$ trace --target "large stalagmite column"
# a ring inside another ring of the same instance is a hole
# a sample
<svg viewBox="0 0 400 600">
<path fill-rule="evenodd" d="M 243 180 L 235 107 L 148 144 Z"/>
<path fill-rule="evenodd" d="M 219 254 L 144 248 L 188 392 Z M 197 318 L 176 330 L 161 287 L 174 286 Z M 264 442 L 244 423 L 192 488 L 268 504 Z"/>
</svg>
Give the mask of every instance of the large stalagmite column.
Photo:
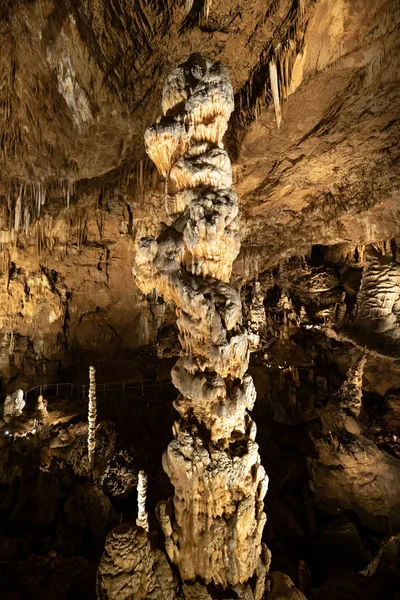
<svg viewBox="0 0 400 600">
<path fill-rule="evenodd" d="M 244 585 L 255 575 L 245 597 L 261 598 L 264 590 L 265 567 L 263 563 L 261 537 L 266 518 L 262 506 L 269 481 L 261 464 L 255 437 L 256 428 L 247 411 L 252 409 L 256 394 L 251 376 L 247 372 L 249 356 L 247 333 L 242 324 L 242 308 L 238 292 L 228 284 L 233 262 L 239 251 L 238 199 L 232 188 L 231 163 L 221 141 L 234 106 L 233 93 L 227 70 L 219 63 L 212 63 L 198 55 L 193 55 L 166 79 L 162 99 L 163 117 L 145 132 L 146 150 L 161 174 L 169 180 L 166 201 L 172 226 L 166 227 L 158 239 L 143 238 L 137 246 L 135 274 L 138 285 L 145 294 L 156 288 L 165 300 L 176 303 L 177 320 L 182 348 L 181 356 L 172 370 L 172 379 L 180 394 L 174 405 L 182 418 L 173 427 L 174 438 L 163 457 L 163 466 L 175 489 L 173 503 L 159 504 L 158 513 L 166 538 L 168 556 L 178 566 L 183 581 L 199 579 L 227 587 Z"/>
</svg>

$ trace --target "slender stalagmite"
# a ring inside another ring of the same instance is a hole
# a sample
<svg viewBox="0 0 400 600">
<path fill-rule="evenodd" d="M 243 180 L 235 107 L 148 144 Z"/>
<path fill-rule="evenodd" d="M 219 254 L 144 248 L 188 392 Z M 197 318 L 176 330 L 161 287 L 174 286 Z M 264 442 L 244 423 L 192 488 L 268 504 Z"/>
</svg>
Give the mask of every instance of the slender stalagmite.
<svg viewBox="0 0 400 600">
<path fill-rule="evenodd" d="M 242 323 L 242 308 L 239 294 L 229 283 L 233 262 L 240 249 L 237 194 L 233 191 L 231 163 L 221 141 L 234 105 L 232 88 L 226 67 L 193 54 L 165 80 L 162 99 L 163 117 L 145 133 L 146 150 L 162 175 L 169 176 L 167 203 L 171 226 L 165 227 L 157 240 L 150 238 L 141 239 L 137 245 L 135 275 L 140 289 L 147 294 L 155 287 L 165 300 L 175 302 L 182 354 L 172 370 L 172 379 L 180 394 L 174 404 L 181 417 L 173 426 L 174 437 L 163 457 L 163 466 L 175 489 L 173 501 L 159 503 L 158 514 L 166 539 L 166 549 L 170 558 L 178 567 L 183 581 L 199 581 L 237 590 L 238 597 L 262 598 L 269 553 L 260 541 L 266 517 L 262 506 L 269 481 L 260 463 L 255 426 L 247 411 L 252 409 L 256 395 L 252 377 L 247 372 L 249 353 L 247 332 Z"/>
<path fill-rule="evenodd" d="M 95 433 L 97 414 L 96 389 L 95 372 L 96 374 L 95 367 L 91 366 L 89 368 L 89 394 L 88 417 L 88 452 L 89 470 L 92 471 L 94 465 L 95 445 L 96 447 Z"/>
<path fill-rule="evenodd" d="M 147 531 L 149 531 L 148 518 L 148 514 L 145 506 L 146 502 L 147 482 L 147 478 L 146 473 L 141 469 L 138 474 L 137 494 L 138 512 L 138 516 L 136 520 L 136 525 L 141 527 Z"/>
</svg>

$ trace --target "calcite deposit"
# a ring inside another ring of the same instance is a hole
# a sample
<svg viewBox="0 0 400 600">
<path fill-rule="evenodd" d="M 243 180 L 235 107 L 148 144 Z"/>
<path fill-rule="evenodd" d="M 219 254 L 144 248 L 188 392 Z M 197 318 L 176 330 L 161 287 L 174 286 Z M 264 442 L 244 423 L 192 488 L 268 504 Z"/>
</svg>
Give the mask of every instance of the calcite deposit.
<svg viewBox="0 0 400 600">
<path fill-rule="evenodd" d="M 180 562 L 188 573 L 207 567 L 184 559 L 183 552 L 210 558 L 209 574 L 229 578 L 245 566 L 242 538 L 228 572 L 218 554 L 239 528 L 232 512 L 256 491 L 257 477 L 246 479 L 247 468 L 258 469 L 254 427 L 247 415 L 258 393 L 253 413 L 262 463 L 270 478 L 267 500 L 268 523 L 263 533 L 279 575 L 266 578 L 271 598 L 296 594 L 286 575 L 311 600 L 388 599 L 400 589 L 397 558 L 387 570 L 384 559 L 370 577 L 362 574 L 377 554 L 384 536 L 399 532 L 400 387 L 399 284 L 400 244 L 400 3 L 393 0 L 111 0 L 1 0 L 0 5 L 0 571 L 1 598 L 92 598 L 96 573 L 107 534 L 119 523 L 135 523 L 139 468 L 148 474 L 147 500 L 149 532 L 137 535 L 147 547 L 165 550 L 165 537 L 156 522 L 156 512 L 163 523 L 178 579 Z M 263 547 L 255 578 L 223 587 L 200 578 L 180 581 L 173 594 L 202 600 L 258 597 L 263 585 L 268 553 Z M 111 596 L 152 594 L 151 572 L 136 589 L 129 586 L 152 559 L 132 564 L 120 589 L 110 583 L 120 569 L 114 560 L 107 576 Z M 97 369 L 97 426 L 90 431 L 96 443 L 93 471 L 88 472 L 88 366 Z M 258 508 L 240 513 L 240 528 L 256 522 Z M 164 461 L 177 493 L 162 468 L 162 454 L 171 440 L 173 422 L 180 419 Z M 22 411 L 10 394 L 23 389 L 25 405 Z M 141 266 L 132 278 L 137 242 L 148 235 L 136 257 Z M 248 368 L 243 357 L 246 345 L 253 352 Z M 135 541 L 128 551 L 142 556 Z M 221 538 L 206 544 L 210 532 Z M 133 388 L 113 383 L 135 381 Z M 221 75 L 227 66 L 231 81 Z"/>
<path fill-rule="evenodd" d="M 147 478 L 145 473 L 142 469 L 138 474 L 137 494 L 138 500 L 138 515 L 136 521 L 137 526 L 142 527 L 145 531 L 149 531 L 148 516 L 145 504 L 146 504 Z"/>
<path fill-rule="evenodd" d="M 181 356 L 172 370 L 172 379 L 180 394 L 174 405 L 181 417 L 173 426 L 174 439 L 163 456 L 163 466 L 175 489 L 173 504 L 161 503 L 157 509 L 166 540 L 166 549 L 170 560 L 178 566 L 182 580 L 219 584 L 226 588 L 246 583 L 255 575 L 246 597 L 262 598 L 266 569 L 263 565 L 261 536 L 266 519 L 262 504 L 269 483 L 261 463 L 255 438 L 256 428 L 247 411 L 252 409 L 256 395 L 251 376 L 246 373 L 249 359 L 247 331 L 243 328 L 240 295 L 229 283 L 233 262 L 239 251 L 238 199 L 232 188 L 231 163 L 221 141 L 234 106 L 232 89 L 227 70 L 219 63 L 214 64 L 198 55 L 193 55 L 167 78 L 163 90 L 162 104 L 164 115 L 145 135 L 146 149 L 161 174 L 168 177 L 166 206 L 172 207 L 173 219 L 157 239 L 143 238 L 137 246 L 135 276 L 140 289 L 147 294 L 155 287 L 165 300 L 175 302 L 181 348 Z"/>
<path fill-rule="evenodd" d="M 385 254 L 374 248 L 364 255 L 365 264 L 357 302 L 355 323 L 361 329 L 369 333 L 382 334 L 386 339 L 399 342 L 400 336 L 400 266 L 391 253 Z"/>
<path fill-rule="evenodd" d="M 104 553 L 98 568 L 96 588 L 99 600 L 107 600 L 113 598 L 120 600 L 129 600 L 133 598 L 137 600 L 177 600 L 177 584 L 164 553 L 152 547 L 148 539 L 146 531 L 139 527 L 133 527 L 125 524 L 117 527 L 108 535 Z"/>
<path fill-rule="evenodd" d="M 14 392 L 6 396 L 4 403 L 4 417 L 6 421 L 13 417 L 17 417 L 21 416 L 21 415 L 26 403 L 24 397 L 23 390 L 19 389 Z"/>
<path fill-rule="evenodd" d="M 94 366 L 89 366 L 89 390 L 88 413 L 88 462 L 90 471 L 92 471 L 94 466 L 96 442 L 96 421 L 97 415 L 96 392 L 96 384 L 95 375 L 96 371 Z"/>
</svg>

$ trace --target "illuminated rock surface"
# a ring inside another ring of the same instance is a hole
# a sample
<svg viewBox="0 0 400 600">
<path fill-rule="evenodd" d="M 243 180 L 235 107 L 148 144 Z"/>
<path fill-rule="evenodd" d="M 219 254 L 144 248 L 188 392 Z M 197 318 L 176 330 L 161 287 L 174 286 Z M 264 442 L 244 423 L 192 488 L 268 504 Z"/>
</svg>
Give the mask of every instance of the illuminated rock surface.
<svg viewBox="0 0 400 600">
<path fill-rule="evenodd" d="M 398 3 L 384 0 L 254 1 L 90 0 L 3 0 L 0 4 L 0 570 L 2 598 L 95 598 L 95 573 L 109 533 L 116 525 L 136 522 L 138 470 L 148 474 L 147 506 L 151 545 L 165 553 L 164 537 L 155 514 L 156 505 L 175 491 L 162 467 L 162 454 L 170 441 L 174 419 L 202 423 L 196 431 L 174 430 L 190 456 L 203 454 L 198 442 L 210 431 L 209 441 L 222 448 L 235 429 L 238 441 L 225 447 L 240 466 L 249 449 L 240 443 L 256 434 L 245 412 L 253 410 L 261 461 L 270 478 L 263 541 L 272 552 L 271 570 L 286 574 L 309 600 L 391 599 L 400 586 L 396 560 L 383 561 L 371 576 L 362 575 L 388 539 L 397 537 L 398 466 L 400 458 L 400 360 L 398 311 L 400 135 L 400 15 Z M 95 365 L 98 379 L 95 459 L 91 477 L 87 455 L 88 409 L 88 365 Z M 158 241 L 153 262 L 144 243 L 142 293 L 132 272 L 137 245 L 143 235 Z M 224 595 L 216 585 L 190 581 L 179 585 L 178 596 L 207 598 Z M 22 415 L 7 416 L 9 397 L 20 388 L 26 394 Z M 167 529 L 177 524 L 172 500 L 159 516 Z M 246 598 L 250 587 L 246 583 L 229 586 L 228 597 Z M 359 383 L 348 377 L 366 357 Z M 194 57 L 190 67 L 174 68 L 198 51 L 207 58 Z M 246 343 L 251 351 L 249 367 L 239 359 Z M 228 185 L 232 188 L 206 188 L 203 181 Z M 209 323 L 200 338 L 198 322 Z M 156 277 L 159 291 L 146 288 Z M 183 308 L 177 325 L 176 304 Z"/>
<path fill-rule="evenodd" d="M 170 137 L 145 135 L 147 151 L 162 173 L 164 164 L 169 163 L 169 175 L 180 195 L 188 194 L 182 204 L 183 210 L 157 240 L 145 238 L 138 245 L 136 274 L 139 287 L 146 293 L 155 287 L 165 300 L 172 300 L 177 306 L 177 323 L 183 353 L 172 371 L 173 382 L 182 394 L 174 404 L 182 419 L 173 425 L 174 438 L 163 457 L 163 466 L 175 489 L 172 514 L 164 502 L 159 505 L 160 520 L 166 539 L 166 550 L 171 561 L 177 565 L 183 581 L 200 580 L 226 587 L 245 583 L 260 569 L 261 539 L 266 517 L 263 511 L 263 502 L 269 481 L 261 464 L 255 437 L 256 429 L 246 410 L 254 408 L 255 390 L 250 374 L 246 374 L 249 356 L 246 330 L 242 327 L 242 314 L 239 294 L 228 284 L 233 262 L 239 251 L 236 195 L 230 187 L 232 182 L 230 161 L 222 146 L 221 138 L 225 128 L 214 127 L 215 117 L 228 118 L 233 108 L 233 94 L 226 69 L 193 55 L 168 78 L 163 88 L 163 109 L 176 120 L 176 148 L 182 148 L 182 122 L 185 126 L 189 141 L 187 151 L 172 159 Z M 263 596 L 263 580 L 256 585 L 255 598 Z M 265 568 L 260 575 L 265 579 Z"/>
</svg>

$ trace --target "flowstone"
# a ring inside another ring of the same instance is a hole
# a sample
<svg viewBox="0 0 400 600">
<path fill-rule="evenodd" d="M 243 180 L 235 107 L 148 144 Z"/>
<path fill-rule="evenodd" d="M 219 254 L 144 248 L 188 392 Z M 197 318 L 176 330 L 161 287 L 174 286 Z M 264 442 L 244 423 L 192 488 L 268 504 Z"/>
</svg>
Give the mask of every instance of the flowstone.
<svg viewBox="0 0 400 600">
<path fill-rule="evenodd" d="M 219 63 L 214 64 L 198 55 L 193 55 L 167 78 L 163 91 L 162 104 L 164 116 L 146 132 L 145 139 L 147 153 L 167 180 L 166 203 L 172 225 L 165 228 L 157 240 L 150 238 L 141 239 L 137 248 L 135 274 L 138 287 L 147 294 L 156 287 L 165 300 L 175 302 L 182 355 L 172 370 L 172 379 L 180 394 L 174 405 L 181 417 L 173 426 L 174 439 L 163 456 L 163 467 L 175 488 L 174 501 L 158 505 L 158 515 L 165 535 L 167 555 L 178 568 L 188 595 L 206 597 L 210 591 L 201 591 L 202 586 L 218 585 L 231 590 L 239 597 L 263 598 L 270 552 L 260 542 L 266 518 L 262 504 L 268 487 L 268 478 L 261 464 L 255 436 L 256 428 L 247 411 L 252 409 L 256 396 L 253 380 L 247 372 L 249 358 L 248 335 L 242 323 L 242 309 L 239 293 L 228 283 L 233 263 L 240 250 L 237 196 L 232 187 L 231 163 L 222 143 L 229 117 L 234 108 L 233 93 L 227 70 Z"/>
</svg>

